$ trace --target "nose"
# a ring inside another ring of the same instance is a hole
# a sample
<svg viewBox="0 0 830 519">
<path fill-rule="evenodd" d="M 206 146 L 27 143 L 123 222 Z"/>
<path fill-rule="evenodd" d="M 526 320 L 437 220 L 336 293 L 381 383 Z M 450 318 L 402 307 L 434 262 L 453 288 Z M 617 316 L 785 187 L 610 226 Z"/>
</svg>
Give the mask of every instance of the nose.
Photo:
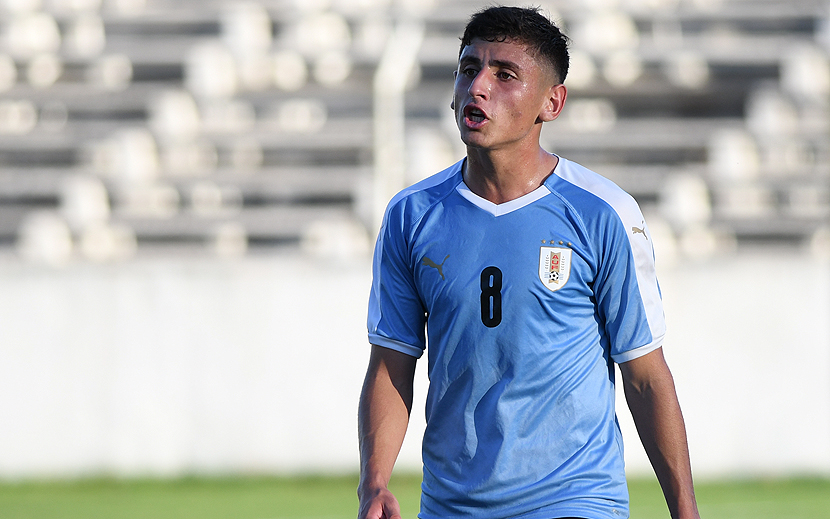
<svg viewBox="0 0 830 519">
<path fill-rule="evenodd" d="M 468 89 L 469 95 L 474 98 L 479 98 L 486 99 L 489 97 L 490 87 L 489 74 L 487 69 L 483 67 L 472 80 Z"/>
</svg>

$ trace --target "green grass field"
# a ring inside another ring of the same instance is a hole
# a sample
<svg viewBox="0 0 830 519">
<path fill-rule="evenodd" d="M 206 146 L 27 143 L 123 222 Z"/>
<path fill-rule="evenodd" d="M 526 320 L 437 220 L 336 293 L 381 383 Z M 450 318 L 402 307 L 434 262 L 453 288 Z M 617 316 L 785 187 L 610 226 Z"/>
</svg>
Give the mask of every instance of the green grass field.
<svg viewBox="0 0 830 519">
<path fill-rule="evenodd" d="M 356 516 L 355 477 L 304 477 L 300 478 L 267 478 L 148 480 L 90 480 L 63 482 L 0 483 L 0 518 L 5 519 L 352 519 Z M 823 519 L 830 517 L 830 479 L 791 479 L 708 482 L 698 483 L 697 490 L 702 517 L 706 519 Z M 666 519 L 668 515 L 658 485 L 653 480 L 634 480 L 630 484 L 632 519 Z M 405 519 L 413 519 L 417 514 L 420 478 L 412 476 L 395 476 L 392 486 L 402 504 Z"/>
</svg>

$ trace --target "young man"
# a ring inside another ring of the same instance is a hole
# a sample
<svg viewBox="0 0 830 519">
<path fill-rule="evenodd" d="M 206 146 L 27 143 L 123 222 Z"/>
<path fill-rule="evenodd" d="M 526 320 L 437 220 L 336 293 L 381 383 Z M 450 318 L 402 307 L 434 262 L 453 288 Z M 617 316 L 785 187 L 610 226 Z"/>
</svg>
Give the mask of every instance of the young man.
<svg viewBox="0 0 830 519">
<path fill-rule="evenodd" d="M 359 519 L 399 518 L 399 505 L 387 487 L 411 412 L 414 367 L 428 344 L 427 426 L 423 442 L 422 518 L 473 517 L 477 519 L 552 518 L 618 519 L 629 516 L 621 437 L 614 410 L 614 362 L 620 365 L 626 397 L 642 440 L 663 489 L 673 518 L 698 518 L 684 427 L 671 376 L 661 352 L 664 322 L 648 230 L 636 202 L 607 179 L 540 148 L 541 124 L 558 118 L 566 101 L 567 44 L 559 30 L 534 9 L 496 7 L 474 14 L 462 38 L 452 106 L 468 154 L 464 160 L 400 193 L 390 202 L 376 246 L 368 325 L 372 352 L 359 409 L 361 468 Z"/>
</svg>

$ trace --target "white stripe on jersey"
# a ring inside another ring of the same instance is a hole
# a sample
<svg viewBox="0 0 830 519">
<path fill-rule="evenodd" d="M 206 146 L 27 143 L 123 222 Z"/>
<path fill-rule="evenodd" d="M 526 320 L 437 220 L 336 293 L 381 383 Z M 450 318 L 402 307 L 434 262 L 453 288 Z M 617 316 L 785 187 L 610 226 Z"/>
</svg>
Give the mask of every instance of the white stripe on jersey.
<svg viewBox="0 0 830 519">
<path fill-rule="evenodd" d="M 645 309 L 648 322 L 654 339 L 651 344 L 614 356 L 614 360 L 619 363 L 637 358 L 660 347 L 665 335 L 665 328 L 662 303 L 654 265 L 654 255 L 649 232 L 637 202 L 625 191 L 608 179 L 576 163 L 560 157 L 559 162 L 553 173 L 564 180 L 593 194 L 607 203 L 618 215 L 625 229 L 634 259 L 638 286 Z M 643 232 L 634 232 L 634 227 Z M 655 329 L 657 323 L 659 328 Z"/>
</svg>

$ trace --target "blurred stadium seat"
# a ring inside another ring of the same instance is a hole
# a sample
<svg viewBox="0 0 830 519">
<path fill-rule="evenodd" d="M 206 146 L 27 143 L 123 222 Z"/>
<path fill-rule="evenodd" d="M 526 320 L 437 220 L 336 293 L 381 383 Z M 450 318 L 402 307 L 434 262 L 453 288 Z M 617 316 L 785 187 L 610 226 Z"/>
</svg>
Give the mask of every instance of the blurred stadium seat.
<svg viewBox="0 0 830 519">
<path fill-rule="evenodd" d="M 414 180 L 462 155 L 448 110 L 459 35 L 470 13 L 490 2 L 474 0 L 413 1 L 172 0 L 4 0 L 0 14 L 0 247 L 53 263 L 67 257 L 67 228 L 73 256 L 100 262 L 148 252 L 234 255 L 291 248 L 319 242 L 325 222 L 343 222 L 350 236 L 359 222 L 371 233 L 371 183 L 374 156 L 372 84 L 384 46 L 398 21 L 421 19 L 426 31 L 405 103 L 408 134 L 407 180 Z M 731 238 L 730 243 L 805 246 L 827 231 L 830 208 L 830 6 L 827 0 L 648 0 L 574 2 L 555 0 L 542 3 L 574 39 L 569 103 L 562 121 L 547 126 L 542 136 L 547 148 L 602 172 L 631 192 L 659 228 L 675 234 L 709 232 Z M 78 204 L 100 204 L 101 185 L 106 193 L 107 214 L 85 224 L 70 221 L 62 206 L 84 215 Z M 96 179 L 95 196 L 68 195 L 77 178 Z M 671 207 L 671 199 L 690 204 L 694 226 Z M 686 199 L 678 190 L 693 189 Z"/>
</svg>

